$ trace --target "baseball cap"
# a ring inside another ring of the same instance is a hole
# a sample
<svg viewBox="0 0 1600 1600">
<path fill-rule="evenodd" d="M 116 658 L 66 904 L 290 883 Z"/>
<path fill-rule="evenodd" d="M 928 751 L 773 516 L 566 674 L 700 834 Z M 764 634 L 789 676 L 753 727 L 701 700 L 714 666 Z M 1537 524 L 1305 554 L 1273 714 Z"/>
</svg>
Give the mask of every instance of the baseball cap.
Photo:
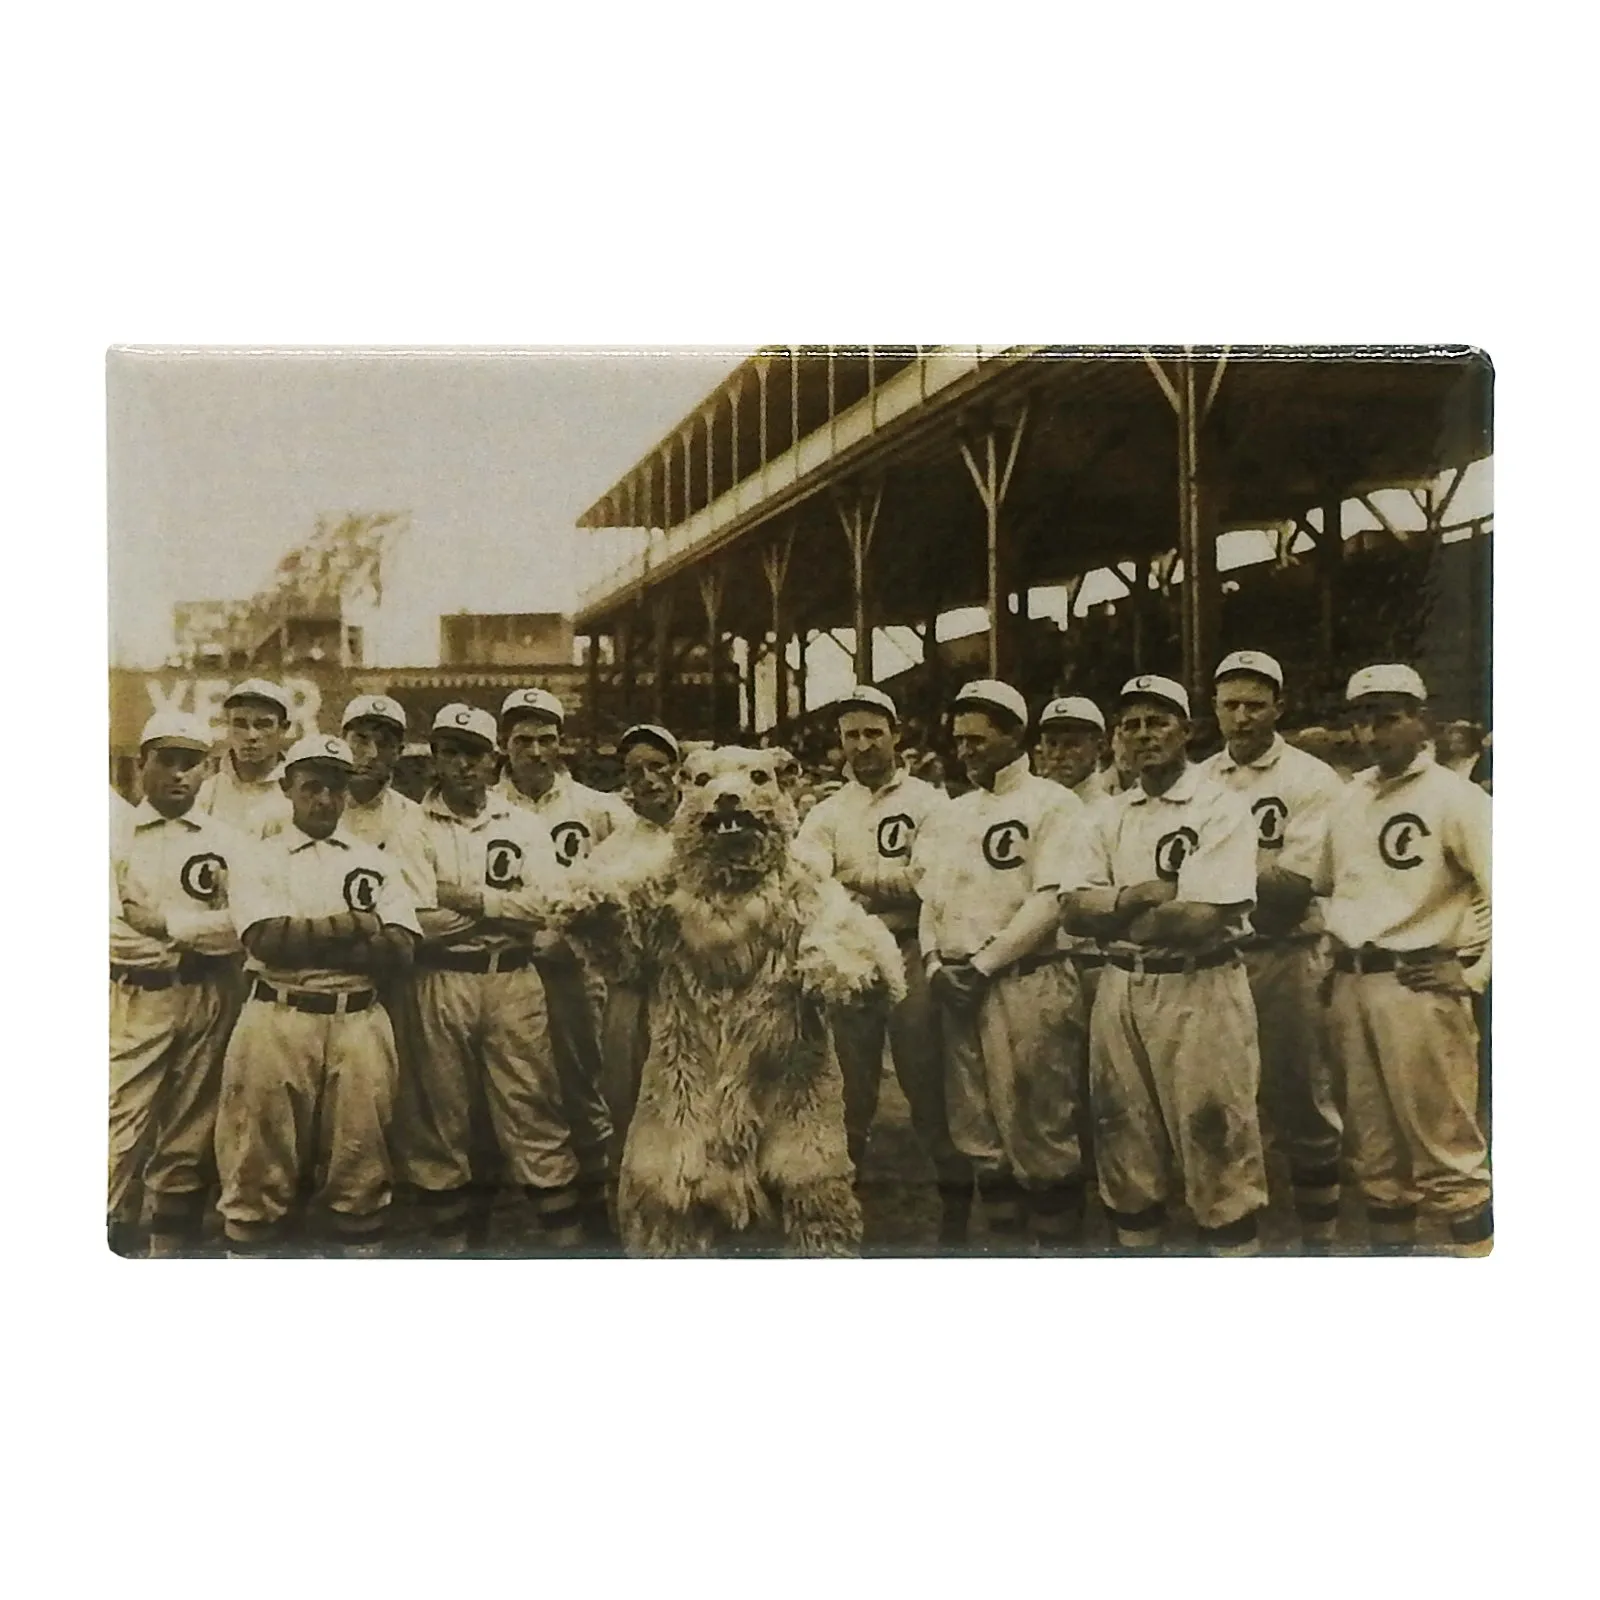
<svg viewBox="0 0 1600 1600">
<path fill-rule="evenodd" d="M 441 708 L 433 720 L 432 731 L 434 735 L 444 732 L 478 739 L 492 749 L 497 746 L 497 730 L 494 718 L 486 711 L 460 703 L 450 703 Z"/>
<path fill-rule="evenodd" d="M 165 710 L 154 713 L 143 726 L 139 742 L 140 749 L 155 745 L 192 749 L 209 753 L 214 743 L 209 726 L 200 718 L 184 712 Z"/>
<path fill-rule="evenodd" d="M 1421 702 L 1427 701 L 1427 690 L 1419 674 L 1410 666 L 1398 663 L 1373 664 L 1358 670 L 1350 678 L 1346 694 L 1347 701 L 1355 701 L 1370 695 L 1393 694 L 1407 696 Z"/>
<path fill-rule="evenodd" d="M 852 709 L 875 711 L 887 716 L 892 724 L 898 724 L 898 714 L 894 700 L 885 692 L 871 685 L 857 684 L 835 702 L 834 709 L 836 713 Z"/>
<path fill-rule="evenodd" d="M 1188 719 L 1191 715 L 1190 703 L 1187 691 L 1175 680 L 1159 675 L 1142 674 L 1130 679 L 1124 684 L 1119 696 L 1119 705 L 1135 698 L 1151 698 L 1168 704 L 1179 710 L 1182 716 Z"/>
<path fill-rule="evenodd" d="M 285 719 L 289 718 L 291 709 L 288 695 L 283 688 L 265 679 L 253 678 L 243 681 L 230 690 L 222 702 L 224 709 L 241 700 L 252 699 L 264 701 L 273 705 L 281 711 Z"/>
<path fill-rule="evenodd" d="M 1039 718 L 1039 728 L 1062 723 L 1078 723 L 1090 725 L 1104 732 L 1105 726 L 1104 715 L 1096 704 L 1088 698 L 1079 696 L 1066 696 L 1053 699 L 1043 708 Z"/>
<path fill-rule="evenodd" d="M 667 728 L 654 724 L 640 724 L 629 727 L 616 741 L 616 753 L 620 758 L 631 745 L 642 743 L 652 744 L 661 749 L 675 761 L 680 760 L 682 755 L 681 747 L 676 737 Z"/>
<path fill-rule="evenodd" d="M 1249 649 L 1232 652 L 1218 664 L 1213 676 L 1214 682 L 1234 673 L 1249 673 L 1269 680 L 1281 690 L 1284 685 L 1283 671 L 1276 659 L 1266 653 Z"/>
<path fill-rule="evenodd" d="M 528 687 L 514 690 L 506 696 L 501 708 L 500 719 L 502 723 L 524 716 L 532 716 L 555 722 L 559 727 L 564 721 L 564 708 L 559 698 L 549 691 L 538 687 Z"/>
<path fill-rule="evenodd" d="M 387 722 L 399 730 L 403 737 L 406 730 L 405 712 L 398 702 L 388 696 L 367 694 L 355 697 L 345 708 L 341 722 L 342 730 L 358 720 L 368 719 Z"/>
<path fill-rule="evenodd" d="M 404 745 L 401 752 L 401 759 L 415 759 L 430 758 L 432 754 L 431 746 L 425 741 L 419 740 L 409 740 Z"/>
<path fill-rule="evenodd" d="M 1000 709 L 1011 714 L 1025 726 L 1029 722 L 1026 701 L 1020 692 L 1008 684 L 995 680 L 980 679 L 971 681 L 962 687 L 952 702 L 952 710 L 959 710 L 965 707 L 980 709 Z"/>
<path fill-rule="evenodd" d="M 300 739 L 290 748 L 284 759 L 285 770 L 303 762 L 318 762 L 329 765 L 336 765 L 352 771 L 355 764 L 348 744 L 341 738 L 324 734 L 311 734 Z"/>
</svg>

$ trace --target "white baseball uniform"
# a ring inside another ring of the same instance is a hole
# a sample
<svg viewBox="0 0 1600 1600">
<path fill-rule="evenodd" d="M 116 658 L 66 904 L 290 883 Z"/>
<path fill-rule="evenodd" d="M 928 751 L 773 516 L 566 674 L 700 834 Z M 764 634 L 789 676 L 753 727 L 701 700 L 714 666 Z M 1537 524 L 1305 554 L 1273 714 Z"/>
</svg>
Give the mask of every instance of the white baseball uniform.
<svg viewBox="0 0 1600 1600">
<path fill-rule="evenodd" d="M 1321 905 L 1313 898 L 1294 929 L 1266 931 L 1258 927 L 1241 945 L 1257 1014 L 1262 1077 L 1261 1098 L 1270 1129 L 1283 1140 L 1290 1165 L 1296 1209 L 1308 1238 L 1331 1239 L 1338 1212 L 1342 1122 L 1335 1098 L 1320 987 L 1326 970 Z M 1269 748 L 1252 763 L 1239 764 L 1225 747 L 1201 767 L 1247 803 L 1257 829 L 1257 873 L 1277 868 L 1316 883 L 1331 809 L 1345 788 L 1330 766 L 1275 735 Z"/>
<path fill-rule="evenodd" d="M 835 1045 L 843 1075 L 847 1132 L 851 1158 L 859 1174 L 869 1132 L 878 1107 L 886 1036 L 896 1072 L 908 1102 L 915 1131 L 933 1163 L 940 1182 L 970 1190 L 972 1171 L 952 1143 L 945 1103 L 944 1072 L 936 1009 L 929 993 L 918 931 L 920 904 L 912 869 L 913 847 L 928 821 L 951 804 L 945 792 L 898 768 L 877 791 L 852 778 L 809 812 L 796 837 L 795 850 L 825 876 L 835 877 L 871 913 L 882 919 L 899 942 L 907 973 L 907 997 L 891 1008 L 881 1001 L 837 1010 L 832 1022 Z"/>
<path fill-rule="evenodd" d="M 232 961 L 240 947 L 229 908 L 230 877 L 248 846 L 233 830 L 193 810 L 169 820 L 145 800 L 124 819 L 114 838 L 111 866 L 110 1109 L 108 1215 L 116 1224 L 137 1223 L 140 1182 L 151 1198 L 153 1235 L 194 1238 L 214 1169 L 213 1144 L 223 1054 L 233 1014 Z M 126 921 L 123 908 L 134 903 L 165 918 L 166 938 L 140 933 Z"/>
<path fill-rule="evenodd" d="M 1404 1243 L 1411 1235 L 1418 1205 L 1449 1219 L 1454 1238 L 1463 1247 L 1486 1248 L 1493 1232 L 1487 1146 L 1477 1113 L 1477 1034 L 1468 997 L 1406 988 L 1396 973 L 1409 957 L 1458 953 L 1481 937 L 1490 896 L 1490 799 L 1479 787 L 1440 766 L 1426 750 L 1398 777 L 1385 780 L 1374 767 L 1357 775 L 1344 791 L 1330 824 L 1323 889 L 1329 894 L 1325 919 L 1336 950 L 1328 1020 L 1332 1041 L 1343 1070 L 1352 1170 L 1368 1208 L 1376 1243 Z M 1469 987 L 1485 978 L 1481 961 L 1465 968 Z"/>
<path fill-rule="evenodd" d="M 574 1148 L 586 1187 L 592 1190 L 605 1181 L 613 1133 L 611 1116 L 600 1088 L 603 1069 L 597 1032 L 605 1004 L 605 984 L 581 966 L 570 944 L 560 935 L 545 930 L 536 937 L 535 946 L 549 1006 L 550 1029 Z M 548 830 L 558 864 L 565 869 L 584 859 L 617 828 L 627 826 L 631 811 L 621 799 L 590 788 L 559 770 L 547 792 L 536 798 L 523 794 L 506 774 L 494 792 L 503 800 L 537 819 Z"/>
<path fill-rule="evenodd" d="M 473 1110 L 482 1108 L 507 1180 L 529 1192 L 546 1228 L 563 1228 L 574 1205 L 568 1189 L 579 1173 L 553 1055 L 546 986 L 535 963 L 534 938 L 558 871 L 548 831 L 492 791 L 477 816 L 461 817 L 434 790 L 422 805 L 437 882 L 481 892 L 483 912 L 478 918 L 441 908 L 423 911 L 426 939 L 413 967 L 422 1040 L 416 1069 L 404 1083 L 394 1139 L 398 1172 L 424 1194 L 440 1238 L 458 1237 L 476 1203 L 469 1190 L 485 1191 L 493 1175 L 474 1170 Z"/>
<path fill-rule="evenodd" d="M 913 857 L 913 879 L 922 897 L 919 938 L 929 963 L 966 960 L 989 978 L 975 1010 L 942 1006 L 949 1127 L 956 1149 L 973 1163 L 992 1229 L 1006 1233 L 1020 1227 L 1021 1187 L 1036 1230 L 1048 1234 L 1064 1209 L 1076 1212 L 1081 1204 L 1081 1152 L 1074 1120 L 1083 1090 L 1084 1011 L 1078 975 L 1057 945 L 1052 867 L 1082 819 L 1083 805 L 1068 789 L 1032 773 L 1024 756 L 1000 771 L 992 791 L 978 786 L 932 813 L 920 833 Z"/>
<path fill-rule="evenodd" d="M 1169 1200 L 1181 1196 L 1217 1245 L 1246 1244 L 1254 1237 L 1254 1215 L 1267 1201 L 1257 1106 L 1259 1065 L 1254 1008 L 1245 971 L 1234 950 L 1256 887 L 1256 833 L 1246 804 L 1192 764 L 1163 795 L 1151 797 L 1141 786 L 1096 805 L 1057 874 L 1063 892 L 1102 888 L 1110 905 L 1119 890 L 1157 879 L 1174 884 L 1178 901 L 1244 909 L 1210 949 L 1188 950 L 1110 938 L 1090 1024 L 1089 1071 L 1100 1191 L 1123 1243 L 1154 1243 Z"/>
<path fill-rule="evenodd" d="M 221 1207 L 228 1239 L 238 1249 L 273 1243 L 305 1180 L 315 1180 L 315 1198 L 345 1237 L 355 1242 L 375 1234 L 392 1195 L 387 1133 L 396 1088 L 397 1060 L 391 1024 L 368 975 L 334 966 L 274 970 L 253 956 L 245 963 L 250 989 L 225 1055 L 216 1145 L 223 1184 Z M 375 912 L 384 924 L 420 934 L 417 912 L 398 862 L 336 830 L 326 839 L 316 841 L 293 824 L 252 848 L 232 887 L 232 913 L 241 940 L 255 924 L 278 918 L 322 918 L 352 912 Z"/>
</svg>

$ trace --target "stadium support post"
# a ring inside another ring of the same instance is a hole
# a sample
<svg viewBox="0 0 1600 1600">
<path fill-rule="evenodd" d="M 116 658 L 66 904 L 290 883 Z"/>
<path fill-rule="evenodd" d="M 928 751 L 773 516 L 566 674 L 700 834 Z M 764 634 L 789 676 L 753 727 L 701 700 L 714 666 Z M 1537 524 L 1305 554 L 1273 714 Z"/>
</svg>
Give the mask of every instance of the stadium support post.
<svg viewBox="0 0 1600 1600">
<path fill-rule="evenodd" d="M 698 585 L 705 614 L 708 655 L 709 710 L 708 715 L 708 736 L 714 742 L 719 739 L 720 731 L 719 705 L 720 691 L 720 616 L 723 591 L 723 574 L 712 567 L 700 576 Z"/>
<path fill-rule="evenodd" d="M 881 480 L 873 485 L 870 495 L 858 487 L 834 502 L 851 553 L 852 615 L 856 682 L 866 684 L 873 682 L 873 625 L 869 614 L 866 566 L 882 500 L 883 486 Z"/>
<path fill-rule="evenodd" d="M 587 722 L 591 746 L 596 746 L 599 738 L 600 720 L 600 674 L 599 629 L 591 628 L 587 635 L 587 648 L 586 655 L 587 677 L 586 693 L 587 699 Z"/>
<path fill-rule="evenodd" d="M 991 418 L 973 435 L 958 439 L 960 451 L 986 513 L 987 597 L 989 620 L 989 669 L 991 676 L 1002 677 L 1011 670 L 1010 636 L 1013 630 L 1007 620 L 1007 553 L 1002 544 L 1000 518 L 1028 421 L 1029 405 L 1026 400 L 1008 429 Z"/>
<path fill-rule="evenodd" d="M 666 688 L 670 667 L 668 647 L 672 612 L 672 598 L 669 592 L 656 593 L 650 604 L 654 637 L 653 647 L 652 716 L 655 723 L 664 724 L 666 720 Z"/>
<path fill-rule="evenodd" d="M 1179 554 L 1185 571 L 1181 599 L 1183 668 L 1185 684 L 1198 703 L 1204 703 L 1210 692 L 1210 669 L 1216 658 L 1219 603 L 1214 507 L 1203 491 L 1200 458 L 1201 433 L 1223 378 L 1228 356 L 1224 346 L 1201 392 L 1193 350 L 1187 345 L 1171 371 L 1148 350 L 1143 358 L 1176 414 Z"/>
<path fill-rule="evenodd" d="M 1318 661 L 1319 675 L 1331 689 L 1337 656 L 1336 623 L 1339 585 L 1338 578 L 1343 559 L 1342 502 L 1334 495 L 1321 509 L 1322 529 L 1315 537 L 1315 556 L 1319 604 Z"/>
<path fill-rule="evenodd" d="M 787 649 L 787 635 L 783 604 L 783 598 L 794 541 L 794 529 L 791 524 L 786 533 L 763 548 L 761 557 L 762 567 L 769 589 L 771 631 L 773 640 L 775 672 L 775 724 L 781 730 L 789 719 L 789 683 Z"/>
</svg>

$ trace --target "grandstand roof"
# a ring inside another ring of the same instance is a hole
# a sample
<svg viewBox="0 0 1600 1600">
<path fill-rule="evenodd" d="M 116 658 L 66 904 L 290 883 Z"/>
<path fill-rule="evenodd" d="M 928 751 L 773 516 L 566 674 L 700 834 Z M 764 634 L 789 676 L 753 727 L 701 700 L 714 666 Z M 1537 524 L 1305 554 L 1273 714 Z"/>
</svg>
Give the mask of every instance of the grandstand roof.
<svg viewBox="0 0 1600 1600">
<path fill-rule="evenodd" d="M 933 611 L 986 602 L 989 593 L 987 518 L 961 447 L 1026 414 L 1002 513 L 1010 590 L 1056 584 L 1091 569 L 1178 546 L 1179 456 L 1174 404 L 1162 380 L 1175 361 L 1192 360 L 1206 399 L 1197 460 L 1210 526 L 1261 527 L 1378 487 L 1426 481 L 1491 453 L 1488 359 L 1465 346 L 1298 348 L 851 347 L 767 348 L 740 365 L 685 421 L 581 516 L 579 526 L 655 529 L 642 556 L 582 597 L 576 631 L 603 630 L 646 595 L 684 590 L 673 632 L 693 631 L 699 607 L 693 581 L 717 558 L 723 631 L 764 634 L 772 604 L 760 552 L 778 539 L 792 549 L 784 607 L 811 627 L 850 626 L 854 601 L 852 562 L 839 512 L 855 495 L 878 496 L 879 515 L 864 568 L 874 626 L 924 621 Z"/>
</svg>

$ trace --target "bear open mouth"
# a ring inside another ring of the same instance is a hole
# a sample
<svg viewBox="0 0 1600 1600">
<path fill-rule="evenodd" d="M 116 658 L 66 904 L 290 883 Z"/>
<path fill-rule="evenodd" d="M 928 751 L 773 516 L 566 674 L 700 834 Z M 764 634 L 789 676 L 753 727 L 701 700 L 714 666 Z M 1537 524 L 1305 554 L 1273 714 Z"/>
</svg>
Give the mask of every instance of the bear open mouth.
<svg viewBox="0 0 1600 1600">
<path fill-rule="evenodd" d="M 703 819 L 702 828 L 713 837 L 720 838 L 736 837 L 743 834 L 760 830 L 761 825 L 751 812 L 742 810 L 712 812 Z"/>
</svg>

